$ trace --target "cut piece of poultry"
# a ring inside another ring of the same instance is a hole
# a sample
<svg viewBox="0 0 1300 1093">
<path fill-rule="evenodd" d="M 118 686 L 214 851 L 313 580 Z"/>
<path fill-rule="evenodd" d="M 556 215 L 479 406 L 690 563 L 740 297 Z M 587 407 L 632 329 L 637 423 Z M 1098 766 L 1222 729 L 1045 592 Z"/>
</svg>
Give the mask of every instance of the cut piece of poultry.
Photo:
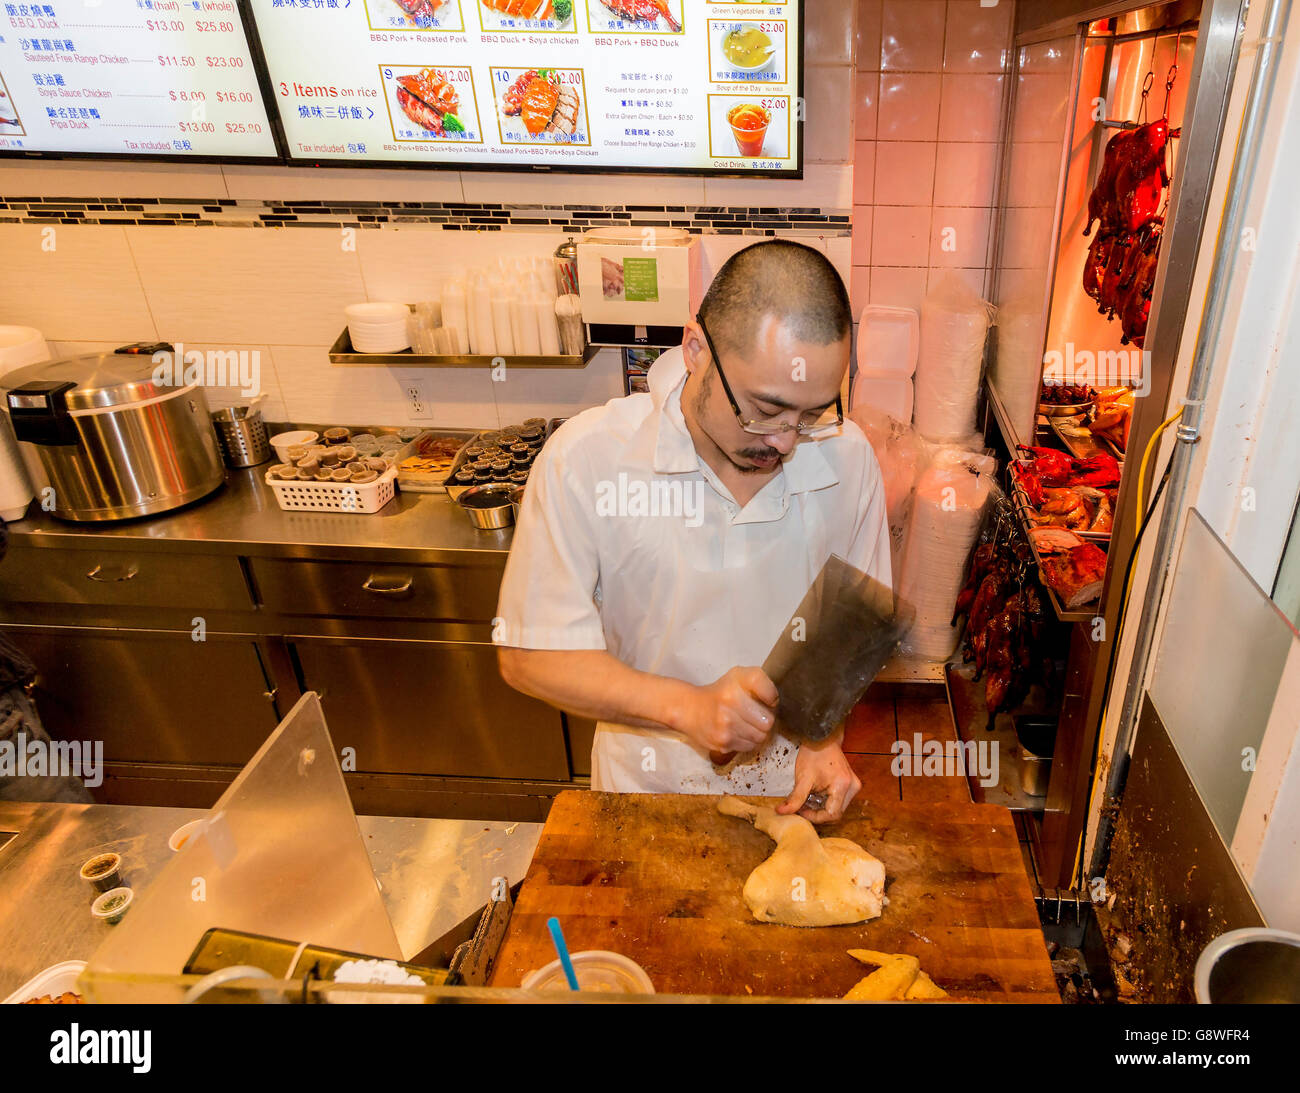
<svg viewBox="0 0 1300 1093">
<path fill-rule="evenodd" d="M 743 888 L 743 900 L 758 921 L 805 927 L 840 925 L 867 921 L 881 915 L 884 899 L 885 870 L 882 863 L 850 840 L 839 838 L 820 838 L 812 824 L 799 815 L 778 815 L 772 807 L 754 805 L 729 795 L 718 802 L 719 813 L 748 821 L 777 842 L 772 855 L 751 872 Z"/>
<path fill-rule="evenodd" d="M 843 997 L 847 1000 L 866 1000 L 889 1001 L 935 999 L 949 996 L 926 973 L 920 970 L 918 958 L 907 954 L 890 954 L 872 950 L 852 949 L 847 954 L 862 963 L 880 966 L 878 970 L 861 980 Z"/>
</svg>

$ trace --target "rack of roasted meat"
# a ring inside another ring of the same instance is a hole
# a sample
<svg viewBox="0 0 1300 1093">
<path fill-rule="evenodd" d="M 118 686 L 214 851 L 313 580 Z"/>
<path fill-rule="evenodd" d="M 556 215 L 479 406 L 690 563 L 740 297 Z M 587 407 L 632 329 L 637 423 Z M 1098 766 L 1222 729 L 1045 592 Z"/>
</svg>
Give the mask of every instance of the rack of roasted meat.
<svg viewBox="0 0 1300 1093">
<path fill-rule="evenodd" d="M 955 604 L 953 622 L 966 618 L 962 644 L 963 662 L 975 664 L 974 681 L 984 680 L 985 704 L 991 720 L 999 710 L 1012 710 L 1023 703 L 1036 683 L 1050 690 L 1058 683 L 1053 651 L 1051 610 L 1047 605 L 1047 594 L 1037 575 L 1037 561 L 1006 498 L 998 498 L 986 524 L 986 530 L 972 554 L 965 583 Z"/>
<path fill-rule="evenodd" d="M 1119 129 L 1106 145 L 1098 177 L 1088 199 L 1087 222 L 1083 234 L 1089 236 L 1095 223 L 1099 227 L 1086 256 L 1082 281 L 1086 293 L 1098 303 L 1098 310 L 1110 319 L 1120 319 L 1123 343 L 1143 347 L 1148 323 L 1164 225 L 1164 212 L 1170 180 L 1167 162 L 1169 141 L 1180 132 L 1170 127 L 1167 114 L 1169 98 L 1178 70 L 1175 64 L 1167 76 L 1164 115 L 1152 122 L 1103 121 L 1101 125 Z M 1153 73 L 1148 72 L 1143 88 L 1140 117 L 1145 117 Z"/>
<path fill-rule="evenodd" d="M 1074 532 L 1084 538 L 1108 539 L 1113 527 L 1115 502 L 1122 466 L 1111 454 L 1099 451 L 1083 459 L 1055 449 L 1022 446 L 1018 450 L 1022 455 L 1010 462 L 1009 471 L 1013 497 L 1022 506 L 1026 527 L 1055 527 Z"/>
</svg>

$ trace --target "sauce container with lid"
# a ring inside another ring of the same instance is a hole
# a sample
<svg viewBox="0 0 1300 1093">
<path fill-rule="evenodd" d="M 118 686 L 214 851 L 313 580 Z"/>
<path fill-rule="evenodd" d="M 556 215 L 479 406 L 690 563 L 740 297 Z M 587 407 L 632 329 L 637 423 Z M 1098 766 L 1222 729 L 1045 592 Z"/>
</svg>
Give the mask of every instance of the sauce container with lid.
<svg viewBox="0 0 1300 1093">
<path fill-rule="evenodd" d="M 80 877 L 102 893 L 118 887 L 122 884 L 121 866 L 122 862 L 120 855 L 110 852 L 97 855 L 88 860 L 81 866 Z"/>
<path fill-rule="evenodd" d="M 133 899 L 133 890 L 127 887 L 116 887 L 110 890 L 102 892 L 94 901 L 91 906 L 91 912 L 93 916 L 111 925 L 115 924 L 120 921 L 128 909 Z"/>
</svg>

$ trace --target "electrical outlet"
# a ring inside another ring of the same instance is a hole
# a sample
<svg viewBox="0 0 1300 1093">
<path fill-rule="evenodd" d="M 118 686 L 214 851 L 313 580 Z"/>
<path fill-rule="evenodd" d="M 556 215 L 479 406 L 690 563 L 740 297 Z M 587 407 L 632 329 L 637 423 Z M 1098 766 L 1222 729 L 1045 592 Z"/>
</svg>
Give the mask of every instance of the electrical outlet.
<svg viewBox="0 0 1300 1093">
<path fill-rule="evenodd" d="M 402 379 L 402 389 L 408 421 L 415 422 L 431 421 L 433 417 L 433 407 L 428 380 L 423 377 L 408 377 Z"/>
</svg>

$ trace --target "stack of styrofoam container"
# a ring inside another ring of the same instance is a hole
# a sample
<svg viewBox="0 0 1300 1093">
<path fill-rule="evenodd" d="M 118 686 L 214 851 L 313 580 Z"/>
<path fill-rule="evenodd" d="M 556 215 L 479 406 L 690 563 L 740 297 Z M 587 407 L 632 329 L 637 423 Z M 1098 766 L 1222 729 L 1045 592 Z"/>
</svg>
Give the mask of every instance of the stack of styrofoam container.
<svg viewBox="0 0 1300 1093">
<path fill-rule="evenodd" d="M 850 409 L 865 405 L 907 424 L 912 420 L 914 401 L 913 377 L 917 366 L 919 343 L 919 315 L 914 309 L 871 305 L 864 309 L 859 318 L 855 376 L 851 388 Z"/>
</svg>

